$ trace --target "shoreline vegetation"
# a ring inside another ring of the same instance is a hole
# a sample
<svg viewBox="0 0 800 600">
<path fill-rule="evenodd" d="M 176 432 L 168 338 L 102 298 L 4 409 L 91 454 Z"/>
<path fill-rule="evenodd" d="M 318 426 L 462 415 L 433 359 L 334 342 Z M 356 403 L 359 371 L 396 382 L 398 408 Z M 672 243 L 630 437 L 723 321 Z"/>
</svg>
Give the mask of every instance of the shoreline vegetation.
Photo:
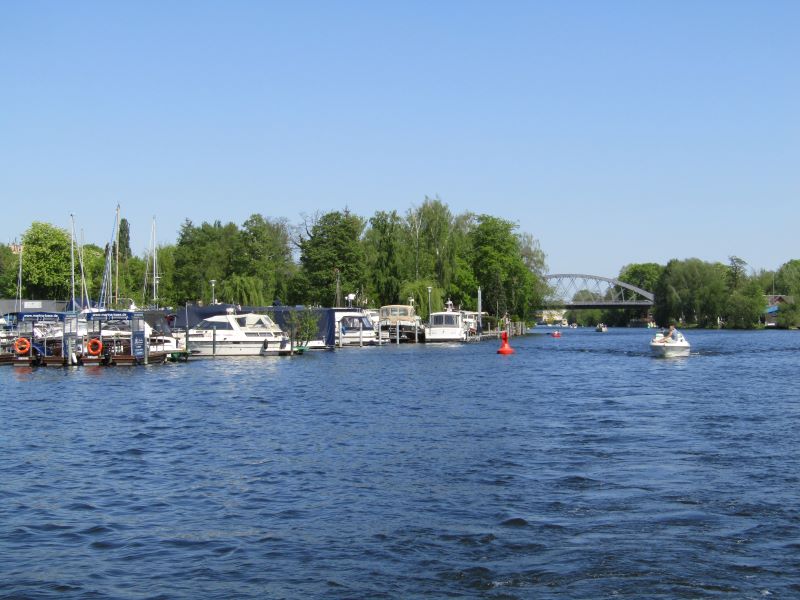
<svg viewBox="0 0 800 600">
<path fill-rule="evenodd" d="M 546 294 L 546 254 L 530 232 L 520 232 L 514 222 L 487 214 L 453 213 L 441 199 L 426 197 L 423 203 L 404 212 L 380 210 L 367 219 L 344 210 L 305 216 L 299 224 L 254 214 L 240 225 L 218 221 L 196 225 L 187 217 L 174 244 L 158 245 L 158 294 L 155 300 L 145 287 L 154 250 L 137 257 L 130 250 L 130 224 L 122 217 L 115 237 L 102 246 L 90 242 L 74 249 L 69 231 L 44 222 L 34 222 L 26 229 L 19 246 L 0 245 L 0 298 L 26 297 L 53 300 L 69 299 L 71 292 L 71 249 L 77 252 L 75 280 L 83 283 L 90 299 L 97 300 L 110 254 L 118 265 L 113 298 L 121 304 L 172 306 L 217 301 L 243 305 L 378 306 L 397 303 L 414 303 L 420 315 L 442 310 L 448 299 L 464 310 L 477 310 L 477 291 L 480 286 L 483 309 L 493 315 L 508 315 L 512 320 L 533 322 Z M 641 263 L 622 266 L 616 279 L 655 292 L 655 303 L 651 310 L 633 309 L 567 311 L 566 319 L 584 326 L 603 322 L 616 327 L 647 318 L 663 326 L 672 321 L 684 327 L 749 329 L 764 326 L 767 306 L 778 306 L 770 325 L 789 329 L 800 326 L 800 307 L 792 300 L 800 296 L 800 259 L 790 259 L 773 271 L 752 272 L 744 259 L 731 255 L 728 264 L 706 262 L 696 258 L 670 260 L 667 264 Z M 587 299 L 593 292 L 581 289 L 574 299 Z"/>
</svg>

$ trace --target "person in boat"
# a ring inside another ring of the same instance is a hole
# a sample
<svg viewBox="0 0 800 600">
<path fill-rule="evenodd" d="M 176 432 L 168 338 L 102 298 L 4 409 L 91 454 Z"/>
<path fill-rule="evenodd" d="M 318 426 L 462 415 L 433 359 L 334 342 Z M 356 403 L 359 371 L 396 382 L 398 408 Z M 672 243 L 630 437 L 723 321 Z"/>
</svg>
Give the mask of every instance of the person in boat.
<svg viewBox="0 0 800 600">
<path fill-rule="evenodd" d="M 679 339 L 679 333 L 674 324 L 670 324 L 668 330 L 664 334 L 664 342 L 670 341 L 677 342 Z"/>
</svg>

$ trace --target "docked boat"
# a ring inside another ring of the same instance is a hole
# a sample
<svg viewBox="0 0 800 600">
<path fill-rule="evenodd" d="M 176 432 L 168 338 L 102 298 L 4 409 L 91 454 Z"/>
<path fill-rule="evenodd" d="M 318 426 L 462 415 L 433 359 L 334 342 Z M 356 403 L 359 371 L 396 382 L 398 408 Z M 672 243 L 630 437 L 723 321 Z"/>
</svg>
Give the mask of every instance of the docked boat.
<svg viewBox="0 0 800 600">
<path fill-rule="evenodd" d="M 424 342 L 426 338 L 426 330 L 419 317 L 416 313 L 413 305 L 387 305 L 380 308 L 380 326 L 382 339 L 387 339 L 392 342 L 398 341 L 403 342 Z"/>
<path fill-rule="evenodd" d="M 464 319 L 464 314 L 459 311 L 454 310 L 452 301 L 448 300 L 446 304 L 446 310 L 439 312 L 432 312 L 425 333 L 425 342 L 463 342 L 467 340 L 469 328 Z"/>
<path fill-rule="evenodd" d="M 369 314 L 361 309 L 345 308 L 347 309 L 334 308 L 333 310 L 336 326 L 336 331 L 335 342 L 337 346 L 356 346 L 373 345 L 378 343 L 377 331 Z"/>
<path fill-rule="evenodd" d="M 289 338 L 267 315 L 253 313 L 239 314 L 229 313 L 207 317 L 186 333 L 186 344 L 191 356 L 256 356 L 288 354 L 292 351 Z"/>
<path fill-rule="evenodd" d="M 661 333 L 656 334 L 650 343 L 651 352 L 656 356 L 663 357 L 671 357 L 688 356 L 690 353 L 690 344 L 679 331 L 674 334 L 677 339 L 667 338 Z"/>
</svg>

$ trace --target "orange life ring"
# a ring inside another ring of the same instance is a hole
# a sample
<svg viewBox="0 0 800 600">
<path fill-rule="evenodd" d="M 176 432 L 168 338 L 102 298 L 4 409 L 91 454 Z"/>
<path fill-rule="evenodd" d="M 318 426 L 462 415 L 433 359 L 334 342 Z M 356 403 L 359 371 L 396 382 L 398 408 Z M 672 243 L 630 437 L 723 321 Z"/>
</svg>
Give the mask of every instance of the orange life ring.
<svg viewBox="0 0 800 600">
<path fill-rule="evenodd" d="M 87 351 L 89 355 L 94 356 L 98 356 L 102 352 L 103 346 L 102 341 L 98 338 L 92 338 L 87 344 Z"/>
<path fill-rule="evenodd" d="M 28 353 L 31 347 L 30 341 L 27 338 L 21 337 L 15 340 L 14 345 L 15 350 L 19 355 L 23 355 Z"/>
</svg>

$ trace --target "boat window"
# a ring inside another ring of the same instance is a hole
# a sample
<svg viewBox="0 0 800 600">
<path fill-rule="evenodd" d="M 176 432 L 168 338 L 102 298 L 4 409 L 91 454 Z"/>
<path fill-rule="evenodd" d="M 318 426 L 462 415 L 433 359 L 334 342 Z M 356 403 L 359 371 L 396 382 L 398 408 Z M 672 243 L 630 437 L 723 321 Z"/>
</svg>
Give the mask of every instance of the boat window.
<svg viewBox="0 0 800 600">
<path fill-rule="evenodd" d="M 360 326 L 364 330 L 371 330 L 372 326 L 371 322 L 366 317 L 350 316 L 343 316 L 340 321 L 341 326 L 347 329 L 351 329 L 358 330 Z"/>
<path fill-rule="evenodd" d="M 457 315 L 455 314 L 433 314 L 432 317 L 432 325 L 440 327 L 456 327 L 459 325 Z"/>
<path fill-rule="evenodd" d="M 196 327 L 197 330 L 210 330 L 215 329 L 219 331 L 224 330 L 231 330 L 232 328 L 231 324 L 226 321 L 223 322 L 219 321 L 210 321 L 204 320 L 199 323 Z"/>
</svg>

